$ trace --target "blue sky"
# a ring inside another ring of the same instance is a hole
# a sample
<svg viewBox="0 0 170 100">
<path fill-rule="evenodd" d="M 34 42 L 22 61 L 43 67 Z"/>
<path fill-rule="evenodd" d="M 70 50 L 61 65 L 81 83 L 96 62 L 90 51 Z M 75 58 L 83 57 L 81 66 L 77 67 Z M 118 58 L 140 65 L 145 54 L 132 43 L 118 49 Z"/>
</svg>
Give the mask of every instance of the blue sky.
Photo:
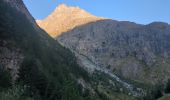
<svg viewBox="0 0 170 100">
<path fill-rule="evenodd" d="M 23 0 L 26 5 L 28 9 L 35 19 L 43 19 L 49 15 L 59 4 L 64 3 L 70 6 L 78 6 L 83 9 L 89 12 L 94 15 L 103 17 L 110 18 L 115 20 L 126 21 L 130 21 L 142 24 L 146 24 L 150 23 L 154 21 L 161 21 L 165 22 L 170 23 L 170 0 Z"/>
</svg>

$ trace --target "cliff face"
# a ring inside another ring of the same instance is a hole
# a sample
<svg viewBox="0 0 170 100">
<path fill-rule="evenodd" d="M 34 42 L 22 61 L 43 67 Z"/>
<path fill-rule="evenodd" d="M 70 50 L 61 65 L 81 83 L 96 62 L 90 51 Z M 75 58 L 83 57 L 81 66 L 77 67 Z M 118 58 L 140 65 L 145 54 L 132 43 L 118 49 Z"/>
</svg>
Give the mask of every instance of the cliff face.
<svg viewBox="0 0 170 100">
<path fill-rule="evenodd" d="M 55 37 L 59 36 L 61 33 L 66 32 L 78 26 L 89 23 L 90 22 L 94 22 L 98 20 L 102 19 L 104 18 L 97 17 L 90 14 L 83 10 L 78 7 L 70 7 L 66 5 L 62 4 L 60 5 L 55 9 L 53 13 L 48 16 L 48 17 L 43 20 L 37 20 L 38 25 L 42 28 L 46 30 L 49 34 L 50 36 Z"/>
<path fill-rule="evenodd" d="M 170 42 L 170 26 L 165 23 L 156 22 L 146 25 L 141 25 L 129 22 L 122 22 L 110 20 L 103 20 L 99 21 L 80 26 L 70 31 L 64 33 L 56 39 L 63 45 L 78 53 L 86 56 L 90 59 L 96 64 L 100 67 L 107 69 L 124 77 L 128 79 L 137 80 L 146 83 L 150 83 L 154 84 L 158 82 L 162 82 L 166 81 L 169 77 L 170 73 L 170 45 L 169 40 Z"/>
</svg>

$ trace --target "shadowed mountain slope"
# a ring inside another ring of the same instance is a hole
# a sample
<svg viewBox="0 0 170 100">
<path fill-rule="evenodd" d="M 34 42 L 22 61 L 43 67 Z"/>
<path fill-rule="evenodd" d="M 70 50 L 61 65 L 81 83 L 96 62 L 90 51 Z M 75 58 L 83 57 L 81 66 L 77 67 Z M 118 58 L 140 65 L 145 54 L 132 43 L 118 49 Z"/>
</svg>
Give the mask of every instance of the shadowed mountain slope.
<svg viewBox="0 0 170 100">
<path fill-rule="evenodd" d="M 87 73 L 78 66 L 75 56 L 67 49 L 63 47 L 59 44 L 40 28 L 36 24 L 34 20 L 24 5 L 22 0 L 1 0 L 0 3 L 0 70 L 0 99 L 3 100 L 62 100 L 74 100 L 78 99 L 81 100 L 90 99 L 94 100 L 93 96 L 96 96 L 87 92 L 85 96 L 81 89 L 83 89 L 80 83 L 78 83 L 78 79 L 80 78 L 88 82 L 89 78 Z"/>
<path fill-rule="evenodd" d="M 77 27 L 70 31 L 64 33 L 60 36 L 56 38 L 62 45 L 69 48 L 74 51 L 86 56 L 91 60 L 98 66 L 103 68 L 108 69 L 113 72 L 128 79 L 136 80 L 143 83 L 151 83 L 149 84 L 163 83 L 167 81 L 169 77 L 170 73 L 169 63 L 170 59 L 170 42 L 169 44 L 170 38 L 170 27 L 167 23 L 156 22 L 146 25 L 141 25 L 130 22 L 122 22 L 111 20 L 102 20 L 90 23 Z"/>
</svg>

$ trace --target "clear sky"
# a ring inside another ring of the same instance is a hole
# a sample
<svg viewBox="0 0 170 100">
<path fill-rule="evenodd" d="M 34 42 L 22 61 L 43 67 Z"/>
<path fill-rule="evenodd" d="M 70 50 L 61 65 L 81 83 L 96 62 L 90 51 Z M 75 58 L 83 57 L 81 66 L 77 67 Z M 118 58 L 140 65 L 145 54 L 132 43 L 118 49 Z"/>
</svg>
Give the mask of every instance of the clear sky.
<svg viewBox="0 0 170 100">
<path fill-rule="evenodd" d="M 170 0 L 23 0 L 26 5 L 28 9 L 35 19 L 43 19 L 49 15 L 59 4 L 64 3 L 70 6 L 78 6 L 83 9 L 89 12 L 94 15 L 103 17 L 110 18 L 115 20 L 126 21 L 130 21 L 142 24 L 146 24 L 150 23 L 154 21 L 161 21 L 166 22 L 170 24 Z"/>
</svg>

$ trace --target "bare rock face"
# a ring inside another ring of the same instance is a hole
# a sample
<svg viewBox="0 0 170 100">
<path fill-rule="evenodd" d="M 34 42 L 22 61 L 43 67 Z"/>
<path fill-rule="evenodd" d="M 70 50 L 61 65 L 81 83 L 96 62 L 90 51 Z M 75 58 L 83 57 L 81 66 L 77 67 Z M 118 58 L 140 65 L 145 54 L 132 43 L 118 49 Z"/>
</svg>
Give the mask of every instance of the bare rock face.
<svg viewBox="0 0 170 100">
<path fill-rule="evenodd" d="M 66 32 L 78 26 L 89 23 L 90 22 L 95 22 L 95 21 L 103 19 L 104 18 L 97 17 L 90 14 L 83 10 L 78 7 L 70 7 L 64 4 L 62 4 L 58 6 L 53 13 L 49 15 L 46 19 L 42 20 L 37 20 L 38 25 L 42 28 L 46 30 L 49 34 L 50 36 L 55 37 L 59 36 L 61 33 Z"/>
<path fill-rule="evenodd" d="M 24 58 L 24 57 L 20 49 L 15 47 L 13 47 L 11 46 L 12 42 L 7 41 L 3 40 L 0 40 L 0 64 L 5 67 L 5 69 L 9 71 L 12 77 L 12 81 L 14 82 L 18 77 L 19 69 L 21 67 L 19 67 L 22 62 Z"/>
<path fill-rule="evenodd" d="M 146 82 L 154 84 L 161 81 L 162 82 L 166 81 L 169 77 L 170 73 L 170 42 L 169 44 L 170 38 L 170 27 L 168 24 L 155 22 L 148 25 L 141 25 L 130 22 L 122 22 L 110 20 L 100 20 L 100 21 L 89 23 L 85 25 L 76 28 L 70 31 L 64 33 L 59 37 L 57 39 L 61 44 L 82 55 L 86 56 L 97 65 L 103 68 L 105 68 L 126 78 L 143 82 L 147 83 Z"/>
</svg>

